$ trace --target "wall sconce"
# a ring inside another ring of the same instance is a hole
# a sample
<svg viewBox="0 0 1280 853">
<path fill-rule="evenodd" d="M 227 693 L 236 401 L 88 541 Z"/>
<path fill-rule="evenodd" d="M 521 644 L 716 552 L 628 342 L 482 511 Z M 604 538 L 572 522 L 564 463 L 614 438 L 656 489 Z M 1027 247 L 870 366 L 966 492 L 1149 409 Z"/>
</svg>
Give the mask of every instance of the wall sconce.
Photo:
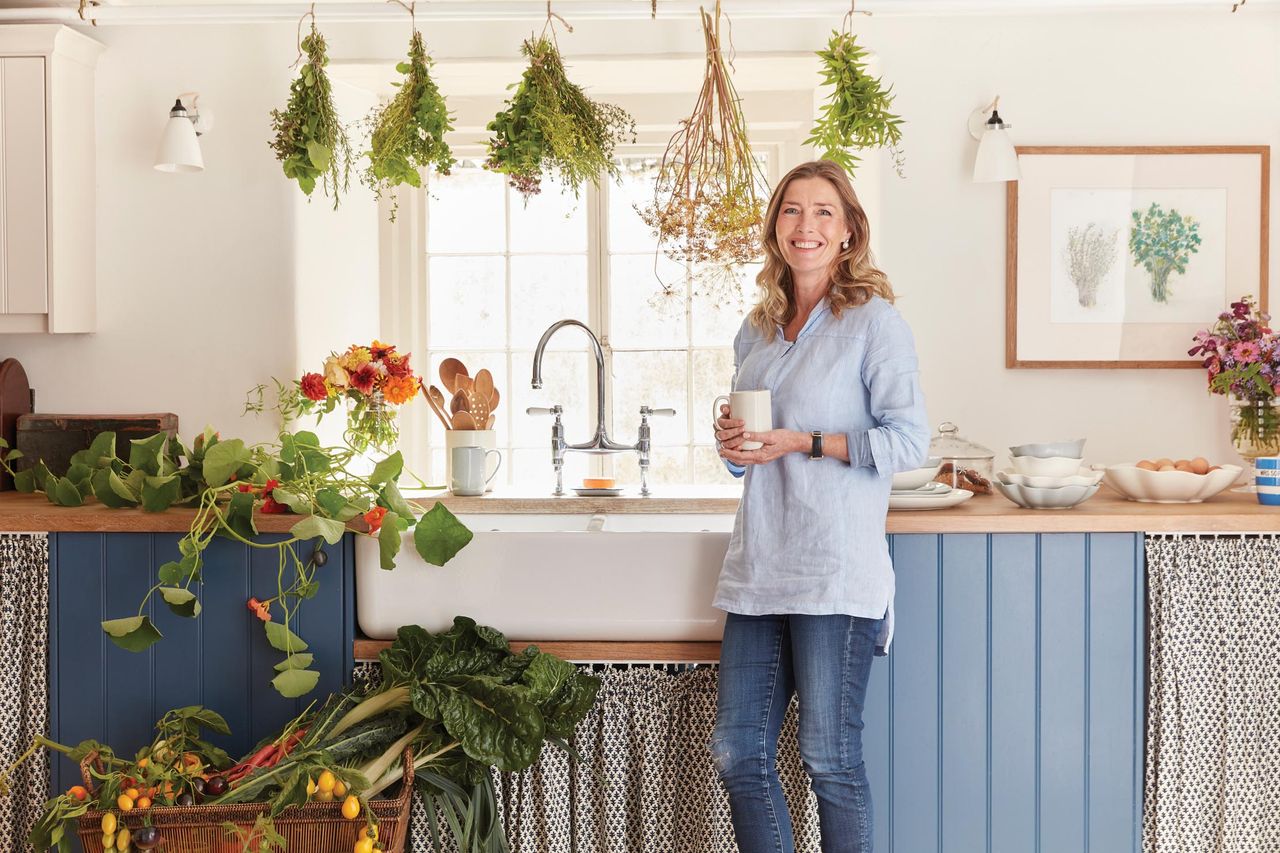
<svg viewBox="0 0 1280 853">
<path fill-rule="evenodd" d="M 197 137 L 212 129 L 212 114 L 207 109 L 202 116 L 198 109 L 198 93 L 184 93 L 177 98 L 169 113 L 169 118 L 165 126 L 157 153 L 154 168 L 163 172 L 198 172 L 204 169 L 203 160 Z M 190 111 L 185 105 L 183 99 L 189 97 L 191 101 Z"/>
<path fill-rule="evenodd" d="M 1004 122 L 997 110 L 999 99 L 998 95 L 991 104 L 972 113 L 969 119 L 969 133 L 980 142 L 974 166 L 973 182 L 983 182 L 1016 181 L 1021 177 L 1016 150 L 1006 131 L 1013 126 Z"/>
</svg>

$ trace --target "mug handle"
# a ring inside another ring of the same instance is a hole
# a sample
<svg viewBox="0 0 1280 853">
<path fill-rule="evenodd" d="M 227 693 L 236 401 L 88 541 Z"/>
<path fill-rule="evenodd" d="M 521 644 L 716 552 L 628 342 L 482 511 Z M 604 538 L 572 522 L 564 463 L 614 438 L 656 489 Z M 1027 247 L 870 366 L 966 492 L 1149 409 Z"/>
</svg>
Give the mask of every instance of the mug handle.
<svg viewBox="0 0 1280 853">
<path fill-rule="evenodd" d="M 731 399 L 729 395 L 719 395 L 713 402 L 713 434 L 715 429 L 719 429 L 716 423 L 721 416 L 720 411 L 720 405 L 723 400 L 726 403 L 731 403 Z"/>
<path fill-rule="evenodd" d="M 490 454 L 497 454 L 498 458 L 498 464 L 496 465 L 494 470 L 484 481 L 486 485 L 495 477 L 501 466 L 502 460 L 502 456 L 501 452 L 495 449 L 485 451 L 486 466 L 489 453 Z"/>
</svg>

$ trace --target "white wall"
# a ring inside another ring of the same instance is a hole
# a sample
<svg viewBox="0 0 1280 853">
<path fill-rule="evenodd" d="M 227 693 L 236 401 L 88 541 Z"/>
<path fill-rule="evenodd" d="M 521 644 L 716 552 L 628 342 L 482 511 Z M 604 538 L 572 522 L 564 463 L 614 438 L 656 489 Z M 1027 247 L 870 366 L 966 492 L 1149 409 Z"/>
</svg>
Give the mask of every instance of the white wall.
<svg viewBox="0 0 1280 853">
<path fill-rule="evenodd" d="M 876 52 L 905 119 L 906 181 L 886 169 L 868 170 L 880 261 L 901 295 L 900 307 L 917 333 L 931 420 L 955 420 L 969 437 L 996 449 L 1021 441 L 1088 435 L 1091 460 L 1112 461 L 1152 455 L 1230 457 L 1223 402 L 1204 393 L 1204 376 L 1194 371 L 1008 371 L 1004 365 L 1004 187 L 969 182 L 975 144 L 964 131 L 967 115 L 997 92 L 1018 144 L 1280 144 L 1280 16 L 1249 8 L 1239 15 L 1174 10 L 1113 14 L 862 18 L 860 38 Z M 99 69 L 96 152 L 98 172 L 99 333 L 84 337 L 0 337 L 0 354 L 21 358 L 38 391 L 41 411 L 176 411 L 187 435 L 208 423 L 253 439 L 271 434 L 273 423 L 239 419 L 245 389 L 310 368 L 331 348 L 374 334 L 377 320 L 376 220 L 370 202 L 356 193 L 335 217 L 321 197 L 307 206 L 267 148 L 269 110 L 284 103 L 296 48 L 293 24 L 100 27 L 90 34 L 108 44 Z M 702 49 L 696 20 L 616 23 L 583 22 L 559 40 L 571 63 L 574 55 L 694 53 Z M 208 169 L 198 176 L 161 175 L 150 168 L 166 109 L 176 92 L 195 88 L 217 113 L 217 129 L 202 141 Z M 427 44 L 438 59 L 512 56 L 532 27 L 510 23 L 428 25 Z M 739 53 L 805 51 L 822 46 L 837 21 L 743 21 L 732 26 Z M 405 49 L 407 24 L 324 25 L 334 60 L 390 60 Z M 672 98 L 673 119 L 688 111 L 687 97 Z"/>
</svg>

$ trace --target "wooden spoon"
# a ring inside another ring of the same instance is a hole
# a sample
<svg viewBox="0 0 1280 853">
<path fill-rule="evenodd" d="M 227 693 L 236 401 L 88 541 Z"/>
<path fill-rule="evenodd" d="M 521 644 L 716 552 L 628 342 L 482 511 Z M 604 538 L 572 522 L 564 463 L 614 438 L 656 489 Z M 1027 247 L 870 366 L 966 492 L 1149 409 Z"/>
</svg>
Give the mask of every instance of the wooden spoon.
<svg viewBox="0 0 1280 853">
<path fill-rule="evenodd" d="M 459 412 L 469 411 L 469 402 L 468 397 L 465 391 L 459 389 L 453 396 L 450 401 L 449 410 L 455 416 L 454 421 L 456 426 L 457 421 L 456 416 Z"/>
<path fill-rule="evenodd" d="M 486 369 L 481 369 L 476 375 L 474 381 L 474 389 L 477 395 L 487 404 L 491 397 L 494 390 L 494 385 L 491 373 Z"/>
<path fill-rule="evenodd" d="M 452 425 L 445 411 L 443 397 L 437 388 L 431 385 L 426 396 L 429 406 L 442 422 L 446 430 L 452 429 Z"/>
<path fill-rule="evenodd" d="M 491 413 L 487 421 L 486 429 L 492 430 L 494 428 L 496 421 L 496 416 Z"/>
<path fill-rule="evenodd" d="M 458 388 L 456 380 L 457 375 L 467 376 L 467 370 L 464 364 L 460 360 L 451 357 L 443 360 L 440 365 L 439 371 L 442 382 L 450 394 L 454 394 Z"/>
<path fill-rule="evenodd" d="M 431 385 L 427 388 L 427 395 L 431 403 L 442 413 L 447 413 L 448 409 L 448 402 L 438 387 Z"/>
<path fill-rule="evenodd" d="M 474 389 L 474 380 L 464 372 L 455 375 L 454 380 L 456 389 L 461 391 L 472 392 Z"/>
<path fill-rule="evenodd" d="M 470 412 L 463 410 L 456 412 L 453 420 L 455 429 L 460 430 L 473 430 L 477 429 L 476 423 Z"/>
<path fill-rule="evenodd" d="M 495 386 L 489 398 L 489 408 L 491 412 L 495 411 L 500 401 L 500 395 L 498 390 Z"/>
</svg>

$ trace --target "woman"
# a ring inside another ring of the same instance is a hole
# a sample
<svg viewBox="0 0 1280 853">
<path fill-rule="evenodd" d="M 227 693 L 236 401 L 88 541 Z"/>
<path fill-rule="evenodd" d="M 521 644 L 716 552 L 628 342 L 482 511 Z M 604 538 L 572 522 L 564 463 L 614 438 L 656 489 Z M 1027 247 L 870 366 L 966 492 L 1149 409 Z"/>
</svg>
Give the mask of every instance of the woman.
<svg viewBox="0 0 1280 853">
<path fill-rule="evenodd" d="M 894 296 L 886 276 L 871 263 L 868 221 L 844 170 L 827 160 L 801 164 L 786 175 L 769 201 L 763 233 L 766 260 L 757 280 L 764 294 L 735 337 L 735 390 L 770 389 L 774 430 L 748 433 L 723 405 L 716 432 L 721 455 L 746 484 L 713 604 L 727 612 L 721 655 L 718 712 L 712 751 L 728 795 L 740 853 L 793 853 L 791 825 L 775 767 L 776 741 L 793 690 L 800 699 L 799 748 L 817 798 L 823 853 L 866 853 L 872 849 L 872 810 L 861 748 L 862 711 L 873 654 L 885 654 L 891 634 L 894 580 L 884 532 L 892 473 L 923 464 L 929 437 L 911 332 L 892 304 Z M 741 450 L 744 439 L 763 443 L 758 450 Z"/>
</svg>

